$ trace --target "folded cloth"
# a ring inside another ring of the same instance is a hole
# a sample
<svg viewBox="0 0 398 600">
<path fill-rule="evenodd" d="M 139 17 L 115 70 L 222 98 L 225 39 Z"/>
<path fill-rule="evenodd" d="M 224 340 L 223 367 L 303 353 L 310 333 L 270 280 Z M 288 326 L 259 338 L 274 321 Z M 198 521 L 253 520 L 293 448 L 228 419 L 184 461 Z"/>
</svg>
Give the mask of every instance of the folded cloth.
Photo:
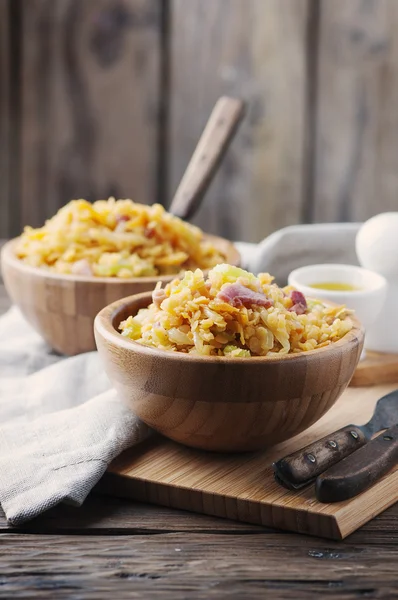
<svg viewBox="0 0 398 600">
<path fill-rule="evenodd" d="M 17 525 L 30 519 L 61 502 L 81 505 L 89 492 L 102 476 L 111 460 L 125 449 L 140 442 L 150 434 L 150 430 L 120 401 L 105 374 L 96 351 L 69 358 L 58 355 L 50 350 L 25 321 L 17 308 L 13 307 L 0 320 L 0 502 L 10 523 Z M 260 244 L 236 243 L 242 256 L 242 266 L 254 272 L 267 271 L 274 275 L 279 284 L 284 283 L 289 269 L 311 262 L 354 261 L 355 225 L 340 227 L 332 225 L 287 228 L 275 233 Z"/>
<path fill-rule="evenodd" d="M 350 264 L 359 265 L 355 249 L 355 239 L 361 223 L 325 223 L 321 224 L 295 225 L 283 228 L 275 232 L 259 243 L 255 249 L 249 248 L 245 244 L 242 249 L 242 256 L 248 269 L 255 273 L 262 271 L 272 274 L 279 285 L 286 285 L 288 276 L 291 271 L 302 266 L 313 264 L 326 263 Z"/>
<path fill-rule="evenodd" d="M 63 501 L 80 506 L 89 492 L 102 476 L 111 460 L 125 449 L 145 439 L 149 434 L 149 429 L 120 401 L 105 375 L 97 351 L 69 358 L 59 356 L 53 353 L 25 321 L 17 308 L 13 307 L 0 320 L 0 502 L 9 522 L 15 525 L 22 523 Z"/>
</svg>

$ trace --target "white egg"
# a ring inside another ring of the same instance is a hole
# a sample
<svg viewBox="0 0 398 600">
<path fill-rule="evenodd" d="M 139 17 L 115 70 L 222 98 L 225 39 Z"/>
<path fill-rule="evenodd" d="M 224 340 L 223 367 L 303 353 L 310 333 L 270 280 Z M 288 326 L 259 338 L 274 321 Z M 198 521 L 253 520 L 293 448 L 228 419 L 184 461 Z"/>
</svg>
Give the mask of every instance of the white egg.
<svg viewBox="0 0 398 600">
<path fill-rule="evenodd" d="M 393 280 L 398 280 L 398 212 L 390 212 L 388 213 L 382 213 L 370 219 L 363 224 L 359 230 L 356 237 L 356 252 L 360 265 L 366 268 L 377 272 L 383 275 L 388 279 Z"/>
</svg>

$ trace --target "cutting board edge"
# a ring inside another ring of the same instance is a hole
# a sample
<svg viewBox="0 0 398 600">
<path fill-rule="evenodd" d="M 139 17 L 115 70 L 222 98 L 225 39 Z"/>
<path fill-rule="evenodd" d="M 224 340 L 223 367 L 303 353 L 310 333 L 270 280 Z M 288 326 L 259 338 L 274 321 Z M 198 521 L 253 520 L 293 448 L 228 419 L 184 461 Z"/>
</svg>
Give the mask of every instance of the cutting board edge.
<svg viewBox="0 0 398 600">
<path fill-rule="evenodd" d="M 238 498 L 217 493 L 212 493 L 188 487 L 177 486 L 158 482 L 154 483 L 143 478 L 132 478 L 128 476 L 107 471 L 95 489 L 98 493 L 116 496 L 133 500 L 206 515 L 268 528 L 307 535 L 315 537 L 340 541 L 350 533 L 343 535 L 335 515 L 319 513 L 315 514 L 308 511 L 287 506 L 281 507 L 276 505 L 263 503 L 259 504 L 244 498 Z M 209 503 L 204 507 L 203 499 L 209 499 L 210 497 L 215 498 L 226 505 L 226 501 L 239 503 L 241 510 L 233 514 L 228 514 L 228 509 L 224 512 L 209 509 Z M 185 503 L 177 500 L 178 496 L 174 494 L 170 495 L 170 489 L 179 492 L 186 492 L 187 497 L 195 496 L 202 506 L 189 506 Z M 260 506 L 260 518 L 242 518 L 242 507 L 249 507 L 254 508 L 253 515 Z M 288 524 L 284 524 L 283 520 L 278 518 L 278 512 L 284 513 L 288 520 Z M 262 519 L 268 512 L 270 519 Z M 314 526 L 310 527 L 313 521 Z"/>
<path fill-rule="evenodd" d="M 373 510 L 369 507 L 369 511 L 363 511 L 364 517 L 353 526 L 353 521 L 350 517 L 350 512 L 356 509 L 356 506 L 361 504 L 362 499 L 362 495 L 356 497 L 350 500 L 334 515 L 341 533 L 341 539 L 344 539 L 364 525 L 396 503 L 398 502 L 398 493 L 393 494 L 393 488 L 398 489 L 398 469 L 394 472 L 390 472 L 379 481 L 376 485 L 372 487 L 373 493 L 372 505 L 378 504 L 377 510 Z M 389 488 L 386 493 L 386 486 L 391 489 L 391 495 L 389 496 Z"/>
</svg>

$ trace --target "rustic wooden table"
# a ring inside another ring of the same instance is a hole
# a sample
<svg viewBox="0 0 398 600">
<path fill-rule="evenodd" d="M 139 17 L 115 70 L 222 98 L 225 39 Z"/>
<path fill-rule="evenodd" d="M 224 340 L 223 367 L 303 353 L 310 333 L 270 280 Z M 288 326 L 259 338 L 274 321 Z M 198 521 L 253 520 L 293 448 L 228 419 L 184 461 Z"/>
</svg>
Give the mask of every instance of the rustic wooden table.
<svg viewBox="0 0 398 600">
<path fill-rule="evenodd" d="M 12 528 L 8 526 L 4 514 L 0 514 L 0 598 L 66 598 L 84 600 L 111 597 L 164 599 L 267 598 L 267 591 L 275 600 L 289 598 L 308 600 L 321 597 L 343 600 L 358 598 L 398 598 L 396 586 L 398 561 L 398 505 L 391 508 L 342 542 L 335 542 L 253 526 L 92 494 L 81 509 L 61 505 L 22 527 Z M 4 289 L 0 283 L 0 311 L 5 311 L 9 304 Z"/>
</svg>

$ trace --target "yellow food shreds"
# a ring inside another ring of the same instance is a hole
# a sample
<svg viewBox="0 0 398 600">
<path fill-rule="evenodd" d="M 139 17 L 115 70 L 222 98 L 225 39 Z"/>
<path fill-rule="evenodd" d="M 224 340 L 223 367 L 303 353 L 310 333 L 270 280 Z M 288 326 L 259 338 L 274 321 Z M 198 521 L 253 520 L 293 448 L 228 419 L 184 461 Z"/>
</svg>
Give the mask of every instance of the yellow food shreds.
<svg viewBox="0 0 398 600">
<path fill-rule="evenodd" d="M 273 277 L 266 273 L 256 276 L 242 269 L 224 264 L 219 264 L 210 271 L 206 280 L 202 270 L 189 271 L 181 278 L 177 278 L 161 288 L 158 282 L 153 294 L 162 302 L 154 302 L 120 324 L 122 334 L 144 345 L 179 352 L 205 355 L 244 358 L 255 356 L 268 356 L 309 351 L 326 346 L 340 339 L 353 328 L 349 315 L 353 312 L 342 306 L 330 307 L 315 299 L 306 299 L 291 287 L 280 288 L 273 281 Z"/>
<path fill-rule="evenodd" d="M 200 229 L 170 214 L 159 203 L 149 206 L 133 202 L 132 200 L 117 200 L 111 198 L 91 203 L 83 199 L 73 200 L 60 209 L 57 214 L 45 222 L 43 227 L 36 229 L 26 226 L 16 247 L 16 256 L 31 266 L 38 267 L 60 273 L 88 276 L 129 278 L 135 277 L 177 274 L 181 271 L 198 268 L 208 269 L 225 260 L 225 256 L 210 242 L 205 237 Z"/>
</svg>

